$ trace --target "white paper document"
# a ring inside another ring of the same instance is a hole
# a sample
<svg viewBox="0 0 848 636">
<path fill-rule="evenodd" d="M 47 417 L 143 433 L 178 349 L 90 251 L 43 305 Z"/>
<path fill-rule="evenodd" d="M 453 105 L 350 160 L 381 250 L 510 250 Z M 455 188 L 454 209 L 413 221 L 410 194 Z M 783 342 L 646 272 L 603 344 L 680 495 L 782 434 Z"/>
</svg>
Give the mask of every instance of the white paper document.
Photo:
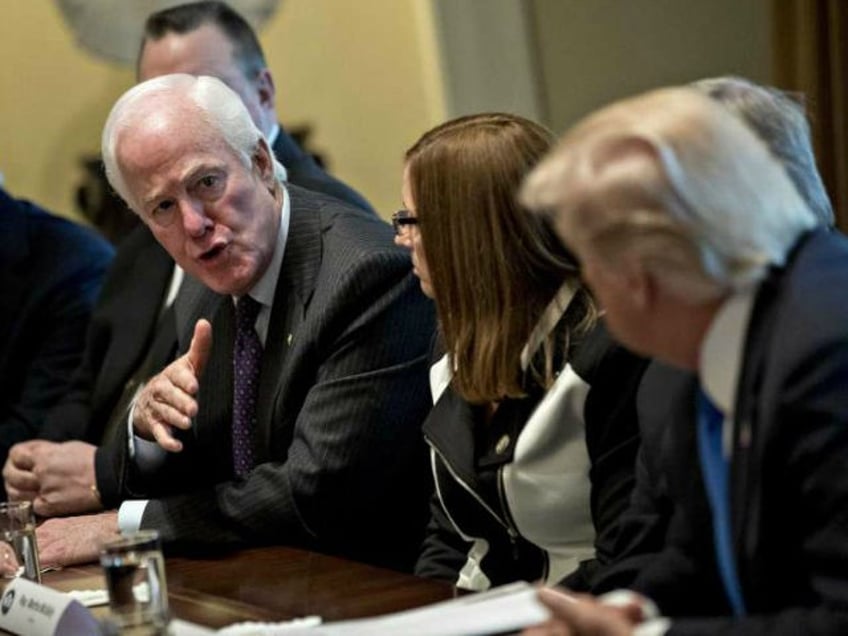
<svg viewBox="0 0 848 636">
<path fill-rule="evenodd" d="M 515 583 L 485 592 L 380 617 L 330 623 L 315 626 L 293 623 L 265 624 L 236 624 L 218 632 L 230 636 L 339 636 L 477 636 L 515 631 L 527 626 L 543 622 L 549 618 L 549 611 L 538 601 L 535 589 L 527 583 Z"/>
</svg>

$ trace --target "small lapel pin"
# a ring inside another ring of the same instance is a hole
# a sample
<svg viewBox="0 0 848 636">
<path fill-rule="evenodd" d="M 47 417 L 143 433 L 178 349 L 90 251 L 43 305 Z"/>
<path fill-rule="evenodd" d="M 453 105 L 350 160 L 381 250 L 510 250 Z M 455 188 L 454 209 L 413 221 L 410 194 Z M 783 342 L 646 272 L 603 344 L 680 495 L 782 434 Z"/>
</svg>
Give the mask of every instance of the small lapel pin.
<svg viewBox="0 0 848 636">
<path fill-rule="evenodd" d="M 747 449 L 751 446 L 752 436 L 751 426 L 749 422 L 745 421 L 740 428 L 739 436 L 738 441 L 738 446 L 743 449 Z"/>
<path fill-rule="evenodd" d="M 286 340 L 287 346 L 291 346 L 292 338 L 293 340 L 293 336 L 291 333 L 287 336 Z"/>
</svg>

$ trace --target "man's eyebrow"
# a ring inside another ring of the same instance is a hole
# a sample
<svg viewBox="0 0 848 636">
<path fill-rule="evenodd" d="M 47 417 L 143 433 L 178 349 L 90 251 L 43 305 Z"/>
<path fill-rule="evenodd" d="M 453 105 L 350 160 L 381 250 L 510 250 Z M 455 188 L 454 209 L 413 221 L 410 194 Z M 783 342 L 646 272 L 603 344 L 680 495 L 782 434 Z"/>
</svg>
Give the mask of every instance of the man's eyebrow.
<svg viewBox="0 0 848 636">
<path fill-rule="evenodd" d="M 191 184 L 203 175 L 212 172 L 220 173 L 225 172 L 225 166 L 215 162 L 204 162 L 191 167 L 184 172 L 176 183 L 181 186 Z M 162 199 L 171 198 L 165 192 L 173 187 L 175 183 L 167 183 L 162 191 L 157 191 L 141 200 L 143 208 L 147 209 Z"/>
<path fill-rule="evenodd" d="M 181 178 L 181 183 L 192 183 L 202 176 L 211 172 L 221 173 L 225 170 L 222 165 L 215 163 L 202 163 L 188 170 Z"/>
<path fill-rule="evenodd" d="M 167 197 L 163 193 L 157 192 L 142 199 L 141 203 L 144 210 L 146 210 L 150 208 L 159 201 Z"/>
</svg>

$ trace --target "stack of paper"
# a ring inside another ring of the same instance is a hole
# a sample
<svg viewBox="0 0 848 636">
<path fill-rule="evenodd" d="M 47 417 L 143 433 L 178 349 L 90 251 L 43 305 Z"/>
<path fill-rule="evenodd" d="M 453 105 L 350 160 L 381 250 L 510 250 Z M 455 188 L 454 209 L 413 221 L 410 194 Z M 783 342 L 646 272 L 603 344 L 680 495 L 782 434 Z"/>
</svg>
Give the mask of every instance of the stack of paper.
<svg viewBox="0 0 848 636">
<path fill-rule="evenodd" d="M 220 636 L 481 636 L 515 631 L 527 626 L 538 624 L 548 619 L 550 613 L 538 600 L 534 588 L 526 583 L 520 582 L 420 608 L 372 618 L 321 624 L 320 617 L 308 617 L 281 623 L 239 623 L 217 631 L 182 620 L 173 620 L 168 631 L 174 636 L 204 636 L 216 634 Z M 105 590 L 72 591 L 72 596 L 89 606 L 107 602 Z"/>
<path fill-rule="evenodd" d="M 516 583 L 486 592 L 467 596 L 411 610 L 374 618 L 315 625 L 315 618 L 308 618 L 299 622 L 271 624 L 247 623 L 234 625 L 216 632 L 224 636 L 464 636 L 480 636 L 513 631 L 548 620 L 549 612 L 538 600 L 534 588 L 525 583 Z"/>
</svg>

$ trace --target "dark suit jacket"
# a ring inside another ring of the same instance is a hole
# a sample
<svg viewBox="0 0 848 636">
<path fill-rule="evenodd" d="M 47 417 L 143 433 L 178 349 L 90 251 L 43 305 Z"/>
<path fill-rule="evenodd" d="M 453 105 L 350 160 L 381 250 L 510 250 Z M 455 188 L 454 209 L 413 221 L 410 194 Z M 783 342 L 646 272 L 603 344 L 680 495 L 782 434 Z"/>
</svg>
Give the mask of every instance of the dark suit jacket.
<svg viewBox="0 0 848 636">
<path fill-rule="evenodd" d="M 642 441 L 636 460 L 635 483 L 628 506 L 618 520 L 618 534 L 608 562 L 597 572 L 592 587 L 593 594 L 601 594 L 615 589 L 632 587 L 642 571 L 665 546 L 676 502 L 684 502 L 687 513 L 686 526 L 693 528 L 709 527 L 711 513 L 703 489 L 700 472 L 696 467 L 686 479 L 675 479 L 671 477 L 680 471 L 679 447 L 689 448 L 695 442 L 692 422 L 697 378 L 691 373 L 652 360 L 645 372 L 637 397 L 638 422 Z M 664 594 L 680 593 L 679 604 L 695 598 L 687 589 L 671 586 Z M 705 581 L 702 575 L 697 610 L 693 606 L 691 611 L 704 612 Z M 716 587 L 720 600 L 718 606 L 724 607 L 723 591 Z M 717 578 L 713 583 L 720 586 Z M 692 462 L 687 456 L 684 461 Z"/>
<path fill-rule="evenodd" d="M 316 162 L 312 156 L 302 150 L 280 125 L 280 130 L 272 149 L 278 160 L 286 167 L 288 175 L 288 181 L 300 187 L 330 195 L 340 200 L 367 211 L 373 211 L 372 207 L 360 194 L 344 183 L 325 172 Z"/>
<path fill-rule="evenodd" d="M 124 388 L 143 359 L 155 335 L 158 317 L 173 270 L 173 261 L 145 226 L 139 226 L 120 244 L 113 267 L 109 271 L 88 332 L 83 360 L 75 373 L 70 390 L 50 414 L 39 432 L 40 437 L 54 441 L 81 439 L 99 445 Z M 287 167 L 289 182 L 334 196 L 370 211 L 370 206 L 358 193 L 325 172 L 281 129 L 273 148 L 276 158 Z M 117 449 L 99 448 L 95 458 L 97 483 L 104 505 L 111 508 L 119 503 L 119 453 Z"/>
<path fill-rule="evenodd" d="M 51 411 L 40 432 L 43 438 L 54 440 L 81 439 L 96 444 L 100 442 L 111 413 L 125 383 L 144 355 L 152 335 L 173 270 L 173 261 L 145 226 L 139 226 L 121 243 L 105 279 L 100 297 L 93 313 L 82 361 L 63 400 Z"/>
<path fill-rule="evenodd" d="M 231 457 L 233 311 L 231 299 L 214 296 L 213 349 L 201 382 L 200 411 L 180 454 L 172 454 L 152 479 L 129 471 L 127 489 L 131 494 L 160 496 L 148 503 L 141 525 L 158 529 L 170 547 L 178 549 L 276 543 L 298 544 L 359 559 L 409 569 L 423 535 L 430 484 L 420 425 L 428 409 L 427 354 L 434 327 L 432 304 L 421 294 L 406 253 L 392 245 L 392 228 L 372 215 L 340 204 L 337 200 L 291 186 L 291 222 L 263 356 L 255 443 L 258 466 L 243 480 L 234 478 Z"/>
<path fill-rule="evenodd" d="M 800 239 L 786 267 L 775 269 L 760 288 L 746 336 L 744 362 L 737 397 L 731 476 L 732 534 L 742 590 L 750 617 L 742 619 L 690 617 L 731 614 L 718 582 L 710 524 L 703 523 L 705 496 L 698 474 L 694 406 L 688 406 L 669 427 L 670 437 L 665 441 L 669 484 L 686 484 L 694 496 L 687 498 L 684 486 L 674 498 L 675 511 L 668 531 L 668 545 L 643 571 L 633 586 L 656 600 L 665 614 L 675 617 L 669 634 L 692 635 L 826 635 L 848 633 L 848 294 L 848 240 L 839 233 L 817 230 Z"/>
<path fill-rule="evenodd" d="M 35 436 L 47 412 L 65 393 L 72 372 L 80 361 L 86 329 L 102 278 L 114 252 L 107 242 L 93 232 L 64 219 L 54 216 L 27 202 L 15 200 L 0 188 L 0 304 L 0 437 L 0 461 L 5 462 L 10 445 Z"/>
<path fill-rule="evenodd" d="M 104 442 L 104 435 L 112 417 L 118 417 L 116 411 L 124 388 L 140 365 L 156 333 L 157 321 L 173 271 L 173 261 L 145 226 L 141 224 L 119 245 L 114 262 L 108 272 L 88 330 L 82 360 L 74 373 L 70 386 L 63 399 L 49 413 L 39 433 L 41 438 L 53 441 L 80 439 L 96 445 Z M 116 463 L 118 452 L 105 446 L 98 448 L 95 457 L 95 471 L 98 489 L 105 507 L 115 506 L 119 501 L 119 468 Z M 176 330 L 172 328 L 170 335 L 172 352 L 176 351 Z"/>
</svg>

